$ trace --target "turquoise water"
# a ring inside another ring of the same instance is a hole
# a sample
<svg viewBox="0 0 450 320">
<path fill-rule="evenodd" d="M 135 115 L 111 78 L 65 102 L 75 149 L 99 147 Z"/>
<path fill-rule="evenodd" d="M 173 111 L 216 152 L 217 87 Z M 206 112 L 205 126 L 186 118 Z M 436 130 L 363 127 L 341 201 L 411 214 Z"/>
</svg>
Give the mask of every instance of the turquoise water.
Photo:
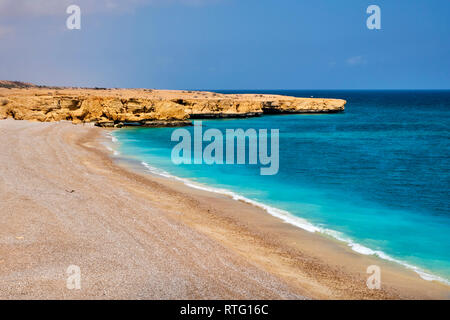
<svg viewBox="0 0 450 320">
<path fill-rule="evenodd" d="M 282 115 L 233 120 L 203 120 L 203 129 L 216 128 L 220 130 L 242 128 L 280 129 L 280 166 L 278 175 L 260 176 L 260 165 L 174 165 L 171 161 L 171 150 L 178 143 L 170 140 L 174 128 L 129 128 L 113 132 L 118 141 L 117 148 L 121 154 L 143 161 L 150 167 L 205 185 L 232 191 L 248 199 L 270 206 L 269 212 L 308 230 L 322 232 L 348 242 L 354 250 L 364 254 L 375 254 L 387 259 L 392 259 L 414 268 L 425 278 L 440 278 L 445 281 L 450 279 L 450 108 L 450 91 L 266 91 L 257 93 L 271 93 L 304 96 L 343 98 L 348 101 L 345 113 L 325 115 Z M 291 219 L 290 215 L 301 219 Z"/>
</svg>

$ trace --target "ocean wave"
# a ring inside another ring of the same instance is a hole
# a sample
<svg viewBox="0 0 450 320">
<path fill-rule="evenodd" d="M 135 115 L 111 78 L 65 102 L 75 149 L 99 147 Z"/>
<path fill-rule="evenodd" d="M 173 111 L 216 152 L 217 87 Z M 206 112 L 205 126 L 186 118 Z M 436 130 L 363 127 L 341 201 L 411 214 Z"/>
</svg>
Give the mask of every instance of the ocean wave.
<svg viewBox="0 0 450 320">
<path fill-rule="evenodd" d="M 415 272 L 423 279 L 429 281 L 438 281 L 448 285 L 450 285 L 450 281 L 441 277 L 425 271 L 418 267 L 392 257 L 382 251 L 374 250 L 360 244 L 345 236 L 341 232 L 317 226 L 302 218 L 295 216 L 287 211 L 273 207 L 257 201 L 247 198 L 232 191 L 225 189 L 208 186 L 193 181 L 189 179 L 177 177 L 163 170 L 151 166 L 142 160 L 141 164 L 151 173 L 161 176 L 183 182 L 187 186 L 200 190 L 229 196 L 230 197 L 235 200 L 244 202 L 260 208 L 264 210 L 271 215 L 285 222 L 312 233 L 319 233 L 327 235 L 337 240 L 345 243 L 354 251 L 363 255 L 371 255 L 376 256 L 382 259 L 402 265 L 402 266 Z"/>
<path fill-rule="evenodd" d="M 119 141 L 118 140 L 111 132 L 107 132 L 106 135 L 107 137 L 111 139 L 112 144 L 106 143 L 105 144 L 106 149 L 110 151 L 115 156 L 119 156 L 120 154 L 120 153 L 115 147 L 114 149 L 114 145 L 117 145 Z"/>
</svg>

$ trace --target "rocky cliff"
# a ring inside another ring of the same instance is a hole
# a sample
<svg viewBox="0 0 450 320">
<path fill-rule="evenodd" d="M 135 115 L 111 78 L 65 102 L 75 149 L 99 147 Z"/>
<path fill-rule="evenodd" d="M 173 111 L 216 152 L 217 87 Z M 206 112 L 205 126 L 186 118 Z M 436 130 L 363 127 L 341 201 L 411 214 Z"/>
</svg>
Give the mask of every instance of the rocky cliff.
<svg viewBox="0 0 450 320">
<path fill-rule="evenodd" d="M 237 117 L 250 117 L 265 114 L 294 113 L 331 113 L 343 111 L 346 101 L 335 99 L 301 98 L 274 95 L 236 94 L 227 95 L 209 92 L 136 89 L 89 89 L 30 87 L 26 88 L 8 88 L 2 87 L 0 91 L 0 119 L 11 118 L 20 120 L 51 121 L 69 120 L 75 123 L 94 122 L 101 126 L 141 125 L 154 126 L 187 125 L 190 119 Z"/>
</svg>

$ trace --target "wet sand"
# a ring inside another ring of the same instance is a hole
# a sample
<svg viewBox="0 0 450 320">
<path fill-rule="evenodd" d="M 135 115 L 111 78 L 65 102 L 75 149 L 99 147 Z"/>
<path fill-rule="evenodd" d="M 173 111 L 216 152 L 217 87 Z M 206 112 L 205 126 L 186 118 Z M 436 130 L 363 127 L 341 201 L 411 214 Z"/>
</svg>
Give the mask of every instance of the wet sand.
<svg viewBox="0 0 450 320">
<path fill-rule="evenodd" d="M 400 299 L 404 298 L 449 299 L 449 286 L 423 280 L 415 272 L 377 258 L 357 254 L 340 242 L 307 232 L 282 222 L 261 209 L 225 196 L 190 188 L 179 182 L 144 173 L 136 168 L 114 161 L 101 141 L 105 138 L 105 130 L 88 125 L 75 125 L 66 122 L 48 123 L 2 120 L 0 126 L 0 299 L 310 299 Z M 369 290 L 366 285 L 368 265 L 377 265 L 381 267 L 382 290 Z M 79 266 L 81 271 L 81 290 L 67 289 L 67 268 L 71 265 Z"/>
</svg>

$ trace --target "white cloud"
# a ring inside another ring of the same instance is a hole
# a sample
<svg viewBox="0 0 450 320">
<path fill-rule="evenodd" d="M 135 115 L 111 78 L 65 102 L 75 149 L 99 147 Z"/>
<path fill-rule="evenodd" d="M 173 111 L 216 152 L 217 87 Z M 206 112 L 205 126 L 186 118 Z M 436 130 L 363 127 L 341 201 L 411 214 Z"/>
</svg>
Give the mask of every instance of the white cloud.
<svg viewBox="0 0 450 320">
<path fill-rule="evenodd" d="M 367 64 L 367 60 L 362 56 L 353 56 L 355 57 L 351 57 L 346 60 L 346 63 L 351 66 L 355 66 Z"/>
</svg>

